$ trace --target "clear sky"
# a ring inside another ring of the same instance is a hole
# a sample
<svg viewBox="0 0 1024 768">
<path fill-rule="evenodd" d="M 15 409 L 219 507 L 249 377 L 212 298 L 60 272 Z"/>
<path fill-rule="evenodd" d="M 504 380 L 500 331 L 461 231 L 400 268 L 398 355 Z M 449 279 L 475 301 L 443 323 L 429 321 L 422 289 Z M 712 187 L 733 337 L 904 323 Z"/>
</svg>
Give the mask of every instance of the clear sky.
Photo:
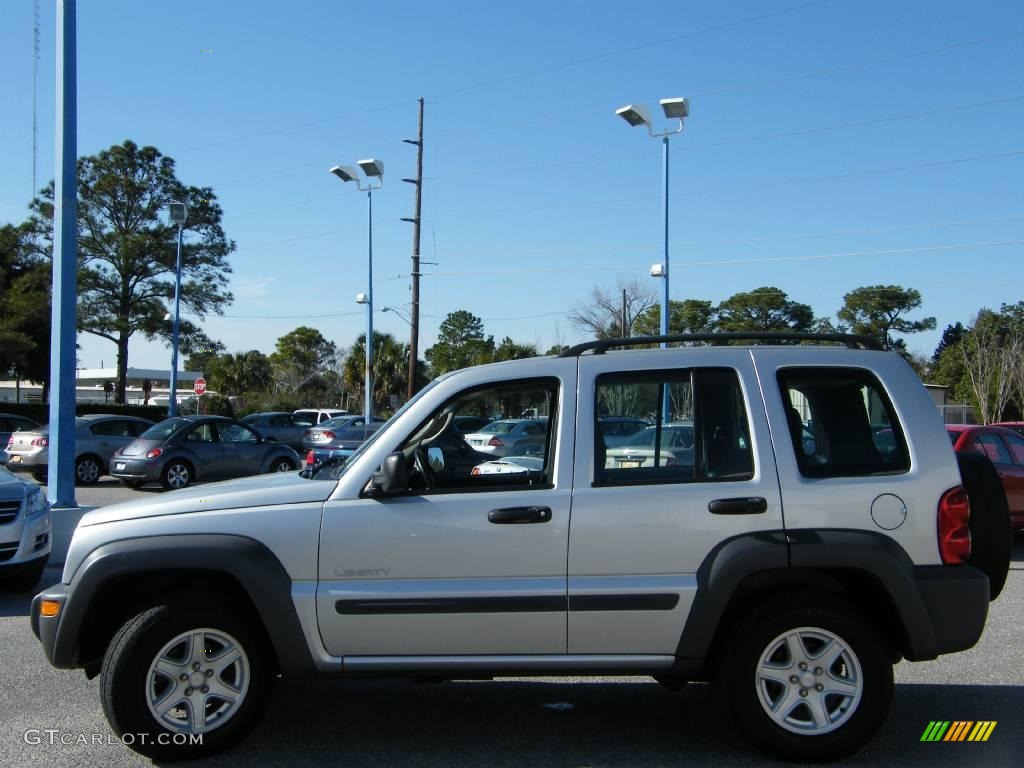
<svg viewBox="0 0 1024 768">
<path fill-rule="evenodd" d="M 272 349 L 277 337 L 303 323 L 348 346 L 366 325 L 354 295 L 366 289 L 365 199 L 326 172 L 330 166 L 375 155 L 386 163 L 385 187 L 375 199 L 375 327 L 406 339 L 409 327 L 382 306 L 408 307 L 411 242 L 412 186 L 399 181 L 415 173 L 415 148 L 400 141 L 415 134 L 416 97 L 427 97 L 423 254 L 423 349 L 431 343 L 446 312 L 464 308 L 485 319 L 486 332 L 547 347 L 584 338 L 565 315 L 597 285 L 612 287 L 618 277 L 643 279 L 659 257 L 661 160 L 659 143 L 613 116 L 618 105 L 688 95 L 692 110 L 683 135 L 673 138 L 671 184 L 672 297 L 720 301 L 733 293 L 773 284 L 831 317 L 854 286 L 895 283 L 918 288 L 939 326 L 970 319 L 979 307 L 1024 300 L 1024 4 L 1017 0 L 954 2 L 946 0 L 739 0 L 732 2 L 404 2 L 181 0 L 171 3 L 95 0 L 78 2 L 79 152 L 92 153 L 129 138 L 173 157 L 183 183 L 213 186 L 225 211 L 224 228 L 239 247 L 232 256 L 234 305 L 203 327 L 231 351 Z M 32 192 L 32 0 L 0 0 L 0 221 L 22 221 Z M 38 187 L 53 177 L 55 2 L 42 0 L 38 87 Z M 80 366 L 113 365 L 116 350 L 108 341 L 81 335 Z M 133 366 L 167 366 L 167 348 L 137 338 L 129 351 Z M 939 332 L 909 338 L 910 348 L 931 354 Z"/>
</svg>

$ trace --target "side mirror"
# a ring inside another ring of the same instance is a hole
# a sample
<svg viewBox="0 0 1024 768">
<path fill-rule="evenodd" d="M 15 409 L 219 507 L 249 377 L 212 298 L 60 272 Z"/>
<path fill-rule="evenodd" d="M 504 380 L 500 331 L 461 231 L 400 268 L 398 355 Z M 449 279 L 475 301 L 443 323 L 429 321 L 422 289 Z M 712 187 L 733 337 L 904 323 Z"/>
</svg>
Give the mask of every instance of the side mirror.
<svg viewBox="0 0 1024 768">
<path fill-rule="evenodd" d="M 439 447 L 430 447 L 427 451 L 428 462 L 431 468 L 435 472 L 439 472 L 443 470 L 445 466 L 445 460 L 443 450 Z"/>
<path fill-rule="evenodd" d="M 373 473 L 372 484 L 372 489 L 376 495 L 393 495 L 404 491 L 408 489 L 409 478 L 408 463 L 405 455 L 401 452 L 395 452 L 386 456 L 379 471 Z"/>
</svg>

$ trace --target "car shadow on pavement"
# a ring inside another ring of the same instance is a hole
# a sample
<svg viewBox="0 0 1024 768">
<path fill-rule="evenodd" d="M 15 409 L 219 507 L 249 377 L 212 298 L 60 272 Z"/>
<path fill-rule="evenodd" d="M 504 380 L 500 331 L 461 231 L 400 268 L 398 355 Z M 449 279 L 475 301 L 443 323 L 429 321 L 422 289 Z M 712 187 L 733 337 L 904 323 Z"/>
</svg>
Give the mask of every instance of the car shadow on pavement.
<svg viewBox="0 0 1024 768">
<path fill-rule="evenodd" d="M 557 679 L 435 683 L 385 682 L 281 682 L 269 710 L 255 733 L 231 752 L 201 762 L 208 766 L 266 765 L 425 766 L 614 766 L 624 768 L 675 764 L 698 765 L 762 765 L 770 762 L 741 739 L 717 690 L 697 683 L 675 694 L 644 678 L 607 680 L 575 683 Z M 928 765 L 1012 766 L 1024 751 L 1024 688 L 1012 686 L 969 686 L 898 684 L 892 710 L 877 738 L 843 765 Z M 931 720 L 998 720 L 988 743 L 950 744 L 921 743 L 920 738 Z"/>
<path fill-rule="evenodd" d="M 1014 570 L 1024 570 L 1024 531 L 1019 531 L 1013 536 L 1010 560 L 1010 568 Z"/>
<path fill-rule="evenodd" d="M 45 570 L 42 578 L 38 584 L 29 591 L 13 593 L 0 591 L 0 617 L 29 616 L 32 600 L 39 592 L 60 581 L 62 570 L 62 566 L 48 566 Z"/>
</svg>

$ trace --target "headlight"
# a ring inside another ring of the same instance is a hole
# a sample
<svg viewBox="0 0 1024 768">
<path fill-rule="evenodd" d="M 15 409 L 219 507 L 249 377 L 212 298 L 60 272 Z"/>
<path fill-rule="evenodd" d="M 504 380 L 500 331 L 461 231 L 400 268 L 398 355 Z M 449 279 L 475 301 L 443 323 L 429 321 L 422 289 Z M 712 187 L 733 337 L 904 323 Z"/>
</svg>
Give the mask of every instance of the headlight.
<svg viewBox="0 0 1024 768">
<path fill-rule="evenodd" d="M 44 494 L 41 488 L 37 488 L 29 493 L 26 506 L 27 511 L 27 515 L 33 515 L 48 511 L 48 503 Z"/>
</svg>

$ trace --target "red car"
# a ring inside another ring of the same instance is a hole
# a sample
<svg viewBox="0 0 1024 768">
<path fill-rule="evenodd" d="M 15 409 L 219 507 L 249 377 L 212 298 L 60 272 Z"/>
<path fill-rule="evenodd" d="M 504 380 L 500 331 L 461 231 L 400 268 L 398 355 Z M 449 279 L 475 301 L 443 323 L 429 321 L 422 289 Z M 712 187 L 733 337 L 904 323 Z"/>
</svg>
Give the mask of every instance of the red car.
<svg viewBox="0 0 1024 768">
<path fill-rule="evenodd" d="M 1011 429 L 1019 434 L 1024 435 L 1024 421 L 1009 421 L 1005 422 L 998 422 L 991 425 L 996 426 L 1005 427 Z"/>
<path fill-rule="evenodd" d="M 971 452 L 984 454 L 992 461 L 1002 481 L 1009 508 L 1011 527 L 1015 530 L 1024 529 L 1024 437 L 1012 429 L 1001 426 L 947 425 L 947 430 L 956 452 Z"/>
</svg>

